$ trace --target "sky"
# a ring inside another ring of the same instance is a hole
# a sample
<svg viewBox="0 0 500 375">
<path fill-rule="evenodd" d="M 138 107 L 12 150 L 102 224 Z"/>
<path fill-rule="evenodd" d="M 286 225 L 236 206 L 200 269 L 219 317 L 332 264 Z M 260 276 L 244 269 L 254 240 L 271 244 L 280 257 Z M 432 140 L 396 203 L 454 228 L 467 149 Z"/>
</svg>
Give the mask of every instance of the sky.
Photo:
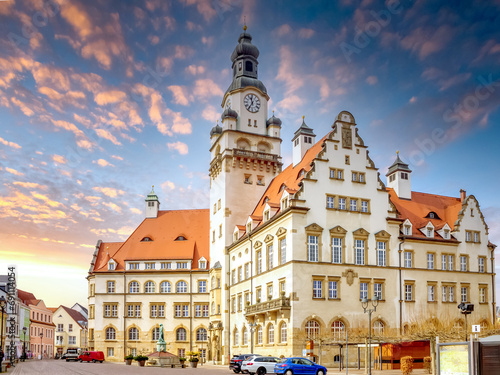
<svg viewBox="0 0 500 375">
<path fill-rule="evenodd" d="M 321 137 L 327 133 L 341 109 L 353 113 L 360 133 L 383 177 L 398 151 L 413 171 L 411 190 L 458 197 L 460 188 L 477 197 L 489 228 L 490 241 L 500 245 L 499 159 L 498 150 L 500 111 L 500 1 L 382 1 L 212 0 L 81 1 L 77 0 L 0 0 L 0 273 L 5 274 L 10 263 L 17 266 L 18 286 L 44 300 L 48 306 L 87 304 L 87 275 L 96 241 L 123 241 L 144 218 L 144 199 L 154 185 L 163 209 L 209 208 L 209 132 L 220 117 L 222 96 L 232 80 L 230 56 L 245 23 L 259 51 L 259 75 L 271 98 L 269 110 L 282 119 L 282 152 L 285 167 L 291 162 L 291 138 L 303 119 Z M 497 253 L 497 273 L 500 261 Z"/>
</svg>

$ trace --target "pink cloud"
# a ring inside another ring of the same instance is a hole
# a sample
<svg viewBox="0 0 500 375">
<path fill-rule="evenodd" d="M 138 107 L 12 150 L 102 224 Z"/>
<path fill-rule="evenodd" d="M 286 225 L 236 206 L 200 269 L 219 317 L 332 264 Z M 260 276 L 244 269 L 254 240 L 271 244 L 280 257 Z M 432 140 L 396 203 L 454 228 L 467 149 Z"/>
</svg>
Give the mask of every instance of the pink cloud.
<svg viewBox="0 0 500 375">
<path fill-rule="evenodd" d="M 96 161 L 93 162 L 102 167 L 114 167 L 114 165 L 103 159 L 99 159 Z"/>
<path fill-rule="evenodd" d="M 21 149 L 22 147 L 18 144 L 14 142 L 7 141 L 1 137 L 0 138 L 0 144 L 2 144 L 9 147 L 16 149 Z"/>
<path fill-rule="evenodd" d="M 15 169 L 7 167 L 5 169 L 6 172 L 13 174 L 17 176 L 22 176 L 25 174 L 21 172 L 20 172 Z"/>
<path fill-rule="evenodd" d="M 315 31 L 312 29 L 306 28 L 303 28 L 299 29 L 299 37 L 303 39 L 310 39 L 313 35 L 314 37 Z"/>
<path fill-rule="evenodd" d="M 279 37 L 290 34 L 292 31 L 292 30 L 291 26 L 287 24 L 284 24 L 282 25 L 274 30 L 274 31 Z"/>
<path fill-rule="evenodd" d="M 369 76 L 366 78 L 366 82 L 371 85 L 375 85 L 378 81 L 378 80 L 377 76 Z"/>
<path fill-rule="evenodd" d="M 286 89 L 286 94 L 289 95 L 296 91 L 298 89 L 303 86 L 303 79 L 299 77 L 302 76 L 296 72 L 293 65 L 294 57 L 295 55 L 293 54 L 288 46 L 282 46 L 280 50 L 280 62 L 276 79 L 285 83 Z"/>
<path fill-rule="evenodd" d="M 174 103 L 179 104 L 185 106 L 187 106 L 192 98 L 190 98 L 186 91 L 186 88 L 182 86 L 178 86 L 174 85 L 173 86 L 169 86 L 168 89 L 173 93 L 174 97 Z"/>
<path fill-rule="evenodd" d="M 204 119 L 213 123 L 217 121 L 219 119 L 220 115 L 220 114 L 216 109 L 216 108 L 211 105 L 209 105 L 203 110 L 202 115 L 202 116 Z"/>
<path fill-rule="evenodd" d="M 124 100 L 127 96 L 125 92 L 117 90 L 109 90 L 111 91 L 102 92 L 96 95 L 94 99 L 97 104 L 100 105 L 105 105 L 119 102 Z"/>
<path fill-rule="evenodd" d="M 96 134 L 100 137 L 108 140 L 112 142 L 113 144 L 118 145 L 122 145 L 121 142 L 118 141 L 115 136 L 110 133 L 109 131 L 102 129 L 98 129 L 95 129 Z"/>
<path fill-rule="evenodd" d="M 123 195 L 126 193 L 122 190 L 108 187 L 93 187 L 92 189 L 95 191 L 99 192 L 111 198 L 114 198 L 118 196 L 119 195 Z"/>
<path fill-rule="evenodd" d="M 205 72 L 205 68 L 203 66 L 189 65 L 189 66 L 185 68 L 185 71 L 190 74 L 193 75 L 202 74 Z"/>
<path fill-rule="evenodd" d="M 454 30 L 448 25 L 444 25 L 435 30 L 432 28 L 426 28 L 420 27 L 412 31 L 411 34 L 401 40 L 401 46 L 406 49 L 418 54 L 420 59 L 423 60 L 428 56 L 443 49 L 446 44 L 452 39 Z"/>
<path fill-rule="evenodd" d="M 174 143 L 167 143 L 167 146 L 169 150 L 174 150 L 178 152 L 180 153 L 178 154 L 184 155 L 188 154 L 188 147 L 185 143 L 178 141 Z"/>
<path fill-rule="evenodd" d="M 171 128 L 172 132 L 180 134 L 191 134 L 192 130 L 192 126 L 189 120 L 183 117 L 181 113 L 179 112 L 175 112 L 169 109 L 166 109 L 165 112 L 166 116 L 172 121 L 172 125 Z"/>
<path fill-rule="evenodd" d="M 66 158 L 63 156 L 55 154 L 55 155 L 52 156 L 52 159 L 55 163 L 60 164 L 66 164 L 67 162 Z"/>
<path fill-rule="evenodd" d="M 198 12 L 204 17 L 207 22 L 211 20 L 216 14 L 216 12 L 212 5 L 213 2 L 210 0 L 180 0 L 181 3 L 184 3 L 184 5 L 189 6 L 196 5 Z M 223 6 L 225 4 L 221 2 L 218 3 L 219 6 Z M 228 7 L 231 7 L 230 3 Z"/>
<path fill-rule="evenodd" d="M 222 89 L 211 79 L 200 79 L 195 81 L 195 86 L 193 90 L 194 95 L 199 98 L 206 98 L 216 96 L 222 97 L 223 93 Z"/>
</svg>

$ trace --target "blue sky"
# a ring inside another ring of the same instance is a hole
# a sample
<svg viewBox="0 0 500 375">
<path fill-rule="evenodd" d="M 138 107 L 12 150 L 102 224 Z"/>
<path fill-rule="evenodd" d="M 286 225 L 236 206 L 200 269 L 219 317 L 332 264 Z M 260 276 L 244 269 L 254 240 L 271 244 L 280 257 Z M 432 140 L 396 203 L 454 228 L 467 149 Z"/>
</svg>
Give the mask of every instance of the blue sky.
<svg viewBox="0 0 500 375">
<path fill-rule="evenodd" d="M 260 51 L 259 74 L 271 97 L 269 109 L 282 119 L 283 157 L 285 164 L 291 163 L 291 137 L 304 118 L 320 137 L 326 133 L 341 109 L 354 114 L 360 133 L 382 175 L 395 158 L 396 149 L 413 170 L 413 190 L 458 197 L 461 188 L 476 196 L 490 228 L 490 241 L 500 244 L 499 184 L 497 147 L 500 97 L 500 1 L 477 2 L 395 1 L 302 1 L 213 0 L 129 1 L 11 0 L 0 2 L 0 264 L 18 264 L 20 287 L 31 291 L 51 305 L 85 303 L 87 290 L 85 278 L 96 240 L 120 241 L 143 220 L 144 197 L 154 184 L 164 209 L 208 207 L 209 132 L 220 116 L 222 96 L 231 81 L 231 55 L 244 22 Z"/>
</svg>

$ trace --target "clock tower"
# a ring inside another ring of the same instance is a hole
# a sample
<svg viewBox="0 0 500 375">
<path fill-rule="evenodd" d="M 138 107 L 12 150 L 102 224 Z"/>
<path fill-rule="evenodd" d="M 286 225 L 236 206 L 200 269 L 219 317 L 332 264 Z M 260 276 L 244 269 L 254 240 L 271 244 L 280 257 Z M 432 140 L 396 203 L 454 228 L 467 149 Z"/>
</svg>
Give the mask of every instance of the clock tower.
<svg viewBox="0 0 500 375">
<path fill-rule="evenodd" d="M 230 260 L 224 249 L 234 241 L 233 235 L 236 225 L 244 225 L 271 181 L 281 170 L 281 120 L 273 115 L 268 119 L 268 102 L 269 98 L 266 87 L 258 78 L 258 65 L 259 49 L 251 43 L 252 39 L 245 27 L 231 56 L 233 74 L 232 81 L 225 93 L 221 104 L 222 108 L 221 125 L 217 124 L 210 132 L 211 141 L 210 186 L 210 250 L 211 278 L 221 279 L 220 301 L 210 301 L 214 306 L 220 305 L 211 316 L 213 326 L 229 324 L 228 305 L 225 286 L 229 285 Z M 228 337 L 223 337 L 223 346 L 228 345 Z"/>
</svg>

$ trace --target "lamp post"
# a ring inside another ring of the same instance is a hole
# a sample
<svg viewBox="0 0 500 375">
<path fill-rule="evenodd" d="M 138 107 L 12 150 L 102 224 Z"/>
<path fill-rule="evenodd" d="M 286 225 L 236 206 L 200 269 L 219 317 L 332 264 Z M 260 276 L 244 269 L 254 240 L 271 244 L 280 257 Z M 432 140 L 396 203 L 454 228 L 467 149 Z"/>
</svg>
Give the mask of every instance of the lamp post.
<svg viewBox="0 0 500 375">
<path fill-rule="evenodd" d="M 0 299 L 0 306 L 2 314 L 1 317 L 1 323 L 0 342 L 0 352 L 4 351 L 3 350 L 3 334 L 4 328 L 3 324 L 5 311 L 5 307 L 7 303 L 7 302 L 4 296 L 1 296 Z"/>
<path fill-rule="evenodd" d="M 249 323 L 251 338 L 251 353 L 255 352 L 254 351 L 254 334 L 255 328 L 257 325 L 257 323 L 253 322 L 255 323 Z"/>
<path fill-rule="evenodd" d="M 363 298 L 361 302 L 364 312 L 365 313 L 369 312 L 368 313 L 369 317 L 369 344 L 368 348 L 369 352 L 369 370 L 368 375 L 371 375 L 371 322 L 371 314 L 376 311 L 376 308 L 378 304 L 378 297 L 376 296 L 371 299 L 371 304 L 373 308 L 368 308 L 369 302 L 368 298 Z"/>
<path fill-rule="evenodd" d="M 43 341 L 42 343 L 43 337 L 43 331 L 42 331 L 39 336 L 40 336 L 41 340 L 40 354 L 40 358 L 42 361 L 43 357 Z"/>
<path fill-rule="evenodd" d="M 24 326 L 22 330 L 23 332 L 24 339 L 23 340 L 23 354 L 22 358 L 23 362 L 25 361 L 26 357 L 26 337 L 27 327 Z"/>
</svg>

